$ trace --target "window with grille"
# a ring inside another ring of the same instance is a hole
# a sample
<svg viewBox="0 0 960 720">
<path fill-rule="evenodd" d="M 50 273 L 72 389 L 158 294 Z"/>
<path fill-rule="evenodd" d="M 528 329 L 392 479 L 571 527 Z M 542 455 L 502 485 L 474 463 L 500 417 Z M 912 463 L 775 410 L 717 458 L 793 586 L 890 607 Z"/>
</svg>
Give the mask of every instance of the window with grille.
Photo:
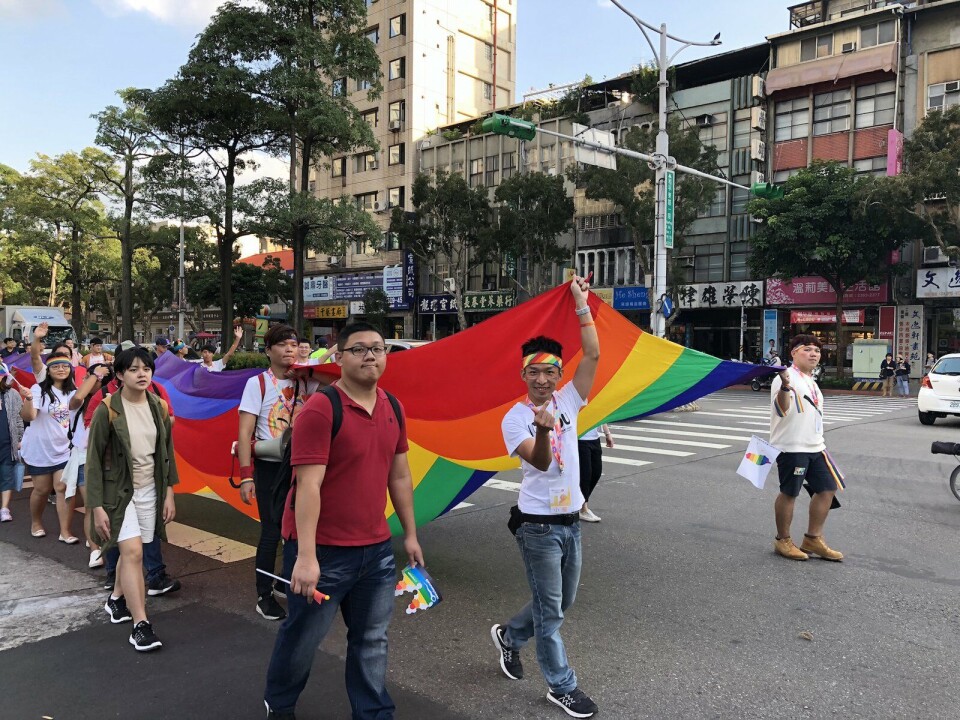
<svg viewBox="0 0 960 720">
<path fill-rule="evenodd" d="M 801 62 L 803 62 L 831 56 L 833 53 L 833 38 L 832 33 L 815 37 L 807 38 L 801 41 Z"/>
<path fill-rule="evenodd" d="M 487 187 L 491 187 L 497 185 L 497 175 L 499 160 L 499 156 L 495 155 L 485 157 L 485 172 L 484 183 Z"/>
<path fill-rule="evenodd" d="M 516 173 L 516 152 L 512 153 L 504 153 L 502 156 L 502 178 L 504 181 Z"/>
<path fill-rule="evenodd" d="M 895 24 L 894 20 L 887 20 L 876 23 L 860 27 L 860 48 L 869 48 L 878 45 L 893 42 L 895 37 Z"/>
<path fill-rule="evenodd" d="M 953 81 L 942 83 L 928 85 L 927 102 L 927 110 L 943 110 L 960 104 L 960 81 Z"/>
<path fill-rule="evenodd" d="M 805 97 L 776 103 L 774 141 L 782 141 L 809 137 L 809 100 Z"/>
<path fill-rule="evenodd" d="M 895 80 L 891 80 L 862 86 L 856 88 L 856 127 L 861 128 L 882 125 L 893 124 L 895 109 Z"/>
<path fill-rule="evenodd" d="M 850 130 L 850 108 L 851 92 L 849 88 L 845 88 L 814 96 L 814 135 L 816 136 Z"/>
</svg>

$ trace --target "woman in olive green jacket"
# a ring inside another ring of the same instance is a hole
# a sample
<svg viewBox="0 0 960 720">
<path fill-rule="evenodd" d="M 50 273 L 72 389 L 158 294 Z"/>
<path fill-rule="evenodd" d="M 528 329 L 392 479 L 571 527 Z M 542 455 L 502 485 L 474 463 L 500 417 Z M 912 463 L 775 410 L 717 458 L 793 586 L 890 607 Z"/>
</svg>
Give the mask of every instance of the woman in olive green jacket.
<svg viewBox="0 0 960 720">
<path fill-rule="evenodd" d="M 116 544 L 121 549 L 114 590 L 104 607 L 114 624 L 134 620 L 134 629 L 128 641 L 139 651 L 149 651 L 162 646 L 146 617 L 142 562 L 142 544 L 152 541 L 155 534 L 166 540 L 164 525 L 175 518 L 174 487 L 178 481 L 168 408 L 163 400 L 148 391 L 153 378 L 154 363 L 148 352 L 141 347 L 120 352 L 113 365 L 122 388 L 98 407 L 92 419 L 89 432 L 86 467 L 87 499 L 92 533 L 104 552 Z"/>
</svg>

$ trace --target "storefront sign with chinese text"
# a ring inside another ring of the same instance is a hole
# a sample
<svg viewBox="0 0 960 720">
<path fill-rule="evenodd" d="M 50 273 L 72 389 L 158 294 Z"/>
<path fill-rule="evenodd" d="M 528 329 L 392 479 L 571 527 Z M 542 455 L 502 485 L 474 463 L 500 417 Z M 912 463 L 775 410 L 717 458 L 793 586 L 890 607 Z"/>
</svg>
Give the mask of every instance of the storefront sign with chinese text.
<svg viewBox="0 0 960 720">
<path fill-rule="evenodd" d="M 837 317 L 835 311 L 823 310 L 812 311 L 802 310 L 798 310 L 790 312 L 791 324 L 835 324 Z M 864 323 L 865 319 L 865 311 L 861 309 L 859 310 L 844 310 L 842 314 L 843 316 L 842 324 L 853 325 L 860 325 Z"/>
<path fill-rule="evenodd" d="M 312 276 L 303 278 L 303 298 L 304 302 L 318 302 L 333 300 L 333 281 L 331 277 L 327 276 Z"/>
<path fill-rule="evenodd" d="M 917 271 L 917 298 L 933 298 L 960 297 L 960 269 L 952 267 L 922 269 Z"/>
<path fill-rule="evenodd" d="M 922 366 L 925 359 L 924 326 L 924 310 L 922 305 L 906 305 L 897 307 L 897 326 L 895 343 L 896 355 L 901 355 L 911 364 L 911 377 L 921 377 L 923 370 Z"/>
<path fill-rule="evenodd" d="M 686 285 L 680 288 L 677 299 L 681 309 L 723 308 L 756 307 L 763 306 L 763 285 L 761 281 L 738 281 L 734 282 L 699 283 Z"/>
<path fill-rule="evenodd" d="M 514 307 L 514 293 L 511 291 L 485 291 L 483 292 L 469 292 L 465 294 L 464 301 L 464 312 L 495 312 Z"/>
<path fill-rule="evenodd" d="M 613 307 L 618 310 L 650 310 L 650 303 L 647 288 L 642 286 L 636 286 L 634 287 L 617 287 L 613 289 Z"/>
<path fill-rule="evenodd" d="M 402 263 L 373 271 L 320 276 L 304 277 L 304 302 L 313 302 L 333 300 L 363 300 L 367 291 L 373 289 L 381 289 L 387 294 L 391 310 L 405 310 L 412 306 L 416 285 L 416 263 L 412 252 L 404 250 Z"/>
<path fill-rule="evenodd" d="M 836 294 L 827 281 L 820 277 L 810 276 L 794 278 L 790 282 L 775 278 L 766 280 L 766 304 L 771 305 L 826 304 L 836 304 Z M 844 304 L 882 303 L 887 301 L 888 295 L 887 284 L 885 281 L 875 285 L 864 282 L 857 283 L 846 291 L 843 298 Z"/>
<path fill-rule="evenodd" d="M 304 318 L 311 319 L 346 319 L 348 315 L 348 307 L 345 303 L 344 304 L 329 305 L 310 307 L 304 307 Z"/>
<path fill-rule="evenodd" d="M 613 306 L 614 294 L 613 288 L 591 288 L 591 291 L 608 305 Z"/>
</svg>

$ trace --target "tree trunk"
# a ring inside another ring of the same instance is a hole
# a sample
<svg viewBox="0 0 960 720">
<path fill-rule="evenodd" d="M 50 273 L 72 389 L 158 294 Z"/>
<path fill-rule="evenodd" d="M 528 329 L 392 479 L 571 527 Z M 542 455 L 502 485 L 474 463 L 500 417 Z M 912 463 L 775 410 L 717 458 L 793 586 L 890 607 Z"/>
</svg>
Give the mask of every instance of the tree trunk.
<svg viewBox="0 0 960 720">
<path fill-rule="evenodd" d="M 77 338 L 82 337 L 83 322 L 82 315 L 82 300 L 80 284 L 81 266 L 79 255 L 79 228 L 74 225 L 71 235 L 71 257 L 70 261 L 71 273 L 71 323 Z"/>
<path fill-rule="evenodd" d="M 133 190 L 133 159 L 128 156 L 125 163 L 124 190 L 124 209 L 123 224 L 121 230 L 121 253 L 122 275 L 120 306 L 122 321 L 121 336 L 125 339 L 134 340 L 134 327 L 132 289 L 132 258 L 133 252 L 131 236 L 131 227 L 134 201 Z"/>
<path fill-rule="evenodd" d="M 55 306 L 57 286 L 57 275 L 58 261 L 60 257 L 60 252 L 55 252 L 52 259 L 50 282 L 47 305 L 51 307 Z M 59 224 L 56 224 L 57 247 L 62 247 L 62 230 Z"/>
<path fill-rule="evenodd" d="M 306 243 L 308 228 L 301 224 L 292 229 L 292 244 L 294 268 L 292 293 L 293 299 L 288 322 L 301 337 L 304 324 L 304 315 L 303 284 Z M 291 159 L 291 181 L 295 186 L 293 191 L 306 196 L 309 186 L 310 156 L 312 151 L 312 141 L 308 139 L 302 141 L 299 159 L 300 167 L 299 187 L 296 186 L 293 164 L 298 159 L 294 154 Z M 291 139 L 291 152 L 296 153 L 296 139 L 294 135 Z"/>
<path fill-rule="evenodd" d="M 221 340 L 222 344 L 226 343 L 228 338 L 232 337 L 233 315 L 232 280 L 233 245 L 235 241 L 234 222 L 234 201 L 236 154 L 230 149 L 228 156 L 225 177 L 225 197 L 224 230 L 223 236 L 218 239 L 218 255 L 220 266 L 221 326 Z"/>
<path fill-rule="evenodd" d="M 836 330 L 837 348 L 836 353 L 837 373 L 837 377 L 841 378 L 845 376 L 845 365 L 846 345 L 843 339 L 842 329 L 843 321 L 843 302 L 844 288 L 837 288 L 836 293 Z"/>
</svg>

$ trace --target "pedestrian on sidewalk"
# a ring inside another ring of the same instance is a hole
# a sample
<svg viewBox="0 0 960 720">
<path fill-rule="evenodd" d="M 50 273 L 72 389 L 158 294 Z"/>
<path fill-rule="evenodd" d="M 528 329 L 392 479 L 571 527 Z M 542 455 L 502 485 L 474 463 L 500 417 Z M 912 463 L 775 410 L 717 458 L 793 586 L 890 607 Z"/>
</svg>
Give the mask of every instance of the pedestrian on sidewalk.
<svg viewBox="0 0 960 720">
<path fill-rule="evenodd" d="M 64 347 L 56 349 L 46 357 L 43 379 L 28 389 L 18 385 L 23 403 L 21 418 L 30 425 L 25 429 L 22 442 L 21 455 L 26 465 L 26 472 L 32 476 L 33 486 L 30 498 L 31 524 L 31 536 L 38 538 L 46 536 L 42 521 L 42 514 L 52 489 L 55 493 L 55 499 L 60 531 L 58 540 L 70 545 L 80 542 L 70 530 L 71 514 L 65 498 L 66 487 L 61 480 L 63 470 L 70 456 L 69 432 L 71 415 L 82 405 L 84 399 L 94 388 L 98 377 L 91 373 L 84 379 L 78 393 L 68 349 Z"/>
<path fill-rule="evenodd" d="M 604 424 L 598 427 L 590 429 L 578 439 L 578 449 L 580 468 L 580 488 L 584 498 L 584 503 L 580 510 L 580 520 L 587 522 L 600 522 L 601 518 L 588 507 L 588 502 L 602 474 L 602 452 L 600 436 L 602 431 L 607 449 L 615 448 L 613 437 L 608 426 Z"/>
<path fill-rule="evenodd" d="M 175 518 L 174 486 L 178 481 L 172 436 L 172 426 L 166 404 L 149 390 L 154 370 L 153 360 L 146 349 L 137 347 L 120 353 L 114 361 L 115 371 L 122 384 L 121 390 L 108 397 L 95 411 L 89 432 L 86 471 L 88 515 L 96 541 L 105 551 L 118 544 L 120 553 L 114 589 L 104 606 L 113 624 L 133 621 L 134 626 L 128 642 L 138 651 L 147 652 L 163 646 L 146 615 L 143 569 L 143 545 L 152 541 L 156 535 L 165 540 L 165 525 Z"/>
<path fill-rule="evenodd" d="M 826 560 L 841 561 L 843 554 L 830 548 L 823 539 L 823 529 L 836 492 L 841 486 L 839 472 L 827 454 L 823 435 L 824 399 L 811 375 L 821 359 L 821 341 L 813 335 L 801 334 L 791 339 L 788 352 L 794 363 L 772 380 L 771 396 L 770 444 L 781 451 L 777 458 L 780 486 L 774 509 L 777 533 L 773 549 L 782 556 L 794 560 L 807 560 L 812 553 Z M 811 493 L 808 528 L 801 546 L 797 547 L 791 539 L 791 528 L 796 498 L 806 482 Z"/>
<path fill-rule="evenodd" d="M 562 345 L 555 340 L 542 336 L 530 339 L 521 345 L 521 378 L 527 386 L 527 396 L 508 411 L 500 425 L 508 454 L 520 457 L 523 475 L 517 508 L 511 511 L 516 541 L 522 556 L 532 599 L 505 625 L 495 624 L 490 628 L 501 670 L 509 679 L 518 680 L 524 676 L 519 652 L 535 637 L 538 663 L 548 686 L 547 699 L 571 716 L 581 718 L 592 717 L 599 708 L 580 688 L 575 672 L 570 666 L 560 631 L 565 613 L 575 601 L 581 567 L 581 535 L 579 510 L 585 503 L 579 485 L 580 476 L 577 423 L 579 411 L 586 405 L 594 380 L 600 354 L 598 335 L 587 300 L 588 281 L 576 276 L 570 286 L 580 330 L 582 356 L 571 382 L 558 389 L 562 379 Z"/>
<path fill-rule="evenodd" d="M 289 379 L 287 375 L 295 360 L 298 343 L 296 331 L 288 325 L 275 325 L 268 330 L 264 339 L 270 366 L 265 372 L 247 380 L 238 409 L 239 415 L 237 454 L 240 471 L 240 492 L 242 501 L 247 504 L 256 501 L 260 523 L 260 537 L 257 546 L 255 568 L 275 574 L 277 552 L 281 537 L 281 517 L 276 516 L 272 500 L 280 466 L 279 458 L 255 458 L 252 451 L 254 442 L 279 438 L 290 427 L 295 412 L 319 385 L 315 380 L 302 381 Z M 279 583 L 275 586 L 268 576 L 254 572 L 257 597 L 256 612 L 269 621 L 281 620 L 287 615 L 273 594 L 284 597 L 284 591 Z"/>
<path fill-rule="evenodd" d="M 906 361 L 902 355 L 898 355 L 895 370 L 895 378 L 899 396 L 904 397 L 910 397 L 909 378 L 911 370 L 910 364 Z"/>
<path fill-rule="evenodd" d="M 923 367 L 924 375 L 928 375 L 933 368 L 936 363 L 936 358 L 933 352 L 928 352 L 926 355 L 926 359 Z"/>
<path fill-rule="evenodd" d="M 337 361 L 342 369 L 340 381 L 309 398 L 293 428 L 291 461 L 297 476 L 283 511 L 284 575 L 292 580 L 288 596 L 289 616 L 279 629 L 268 671 L 264 698 L 269 718 L 293 718 L 294 707 L 307 681 L 317 647 L 324 638 L 339 608 L 347 628 L 346 687 L 354 720 L 393 720 L 395 706 L 386 688 L 387 632 L 394 603 L 396 568 L 385 512 L 388 494 L 404 533 L 404 550 L 410 565 L 425 565 L 415 526 L 412 479 L 407 459 L 408 447 L 404 414 L 400 402 L 377 386 L 387 364 L 387 349 L 381 332 L 367 323 L 353 323 L 340 333 Z M 330 598 L 314 605 L 314 589 Z"/>
<path fill-rule="evenodd" d="M 23 401 L 19 392 L 13 389 L 13 381 L 11 375 L 7 374 L 0 378 L 0 502 L 0 522 L 8 522 L 13 519 L 9 506 L 13 492 L 17 490 L 16 481 L 18 466 L 23 464 L 20 451 L 22 438 L 24 433 L 24 422 L 21 416 Z"/>
<path fill-rule="evenodd" d="M 880 378 L 882 382 L 882 392 L 881 397 L 892 397 L 896 366 L 891 353 L 887 353 L 880 366 Z"/>
<path fill-rule="evenodd" d="M 143 544 L 143 562 L 146 573 L 147 596 L 160 596 L 179 591 L 182 583 L 168 574 L 163 560 L 160 535 L 155 533 L 152 541 Z M 90 427 L 94 414 L 104 399 L 120 390 L 121 382 L 117 376 L 107 375 L 104 379 L 100 390 L 93 393 L 84 414 L 83 422 L 86 427 Z M 115 583 L 116 569 L 120 556 L 119 547 L 115 546 L 102 552 L 106 574 L 104 589 L 113 590 Z M 162 384 L 152 381 L 148 391 L 165 401 L 172 426 L 176 419 L 173 405 L 167 392 Z"/>
</svg>

